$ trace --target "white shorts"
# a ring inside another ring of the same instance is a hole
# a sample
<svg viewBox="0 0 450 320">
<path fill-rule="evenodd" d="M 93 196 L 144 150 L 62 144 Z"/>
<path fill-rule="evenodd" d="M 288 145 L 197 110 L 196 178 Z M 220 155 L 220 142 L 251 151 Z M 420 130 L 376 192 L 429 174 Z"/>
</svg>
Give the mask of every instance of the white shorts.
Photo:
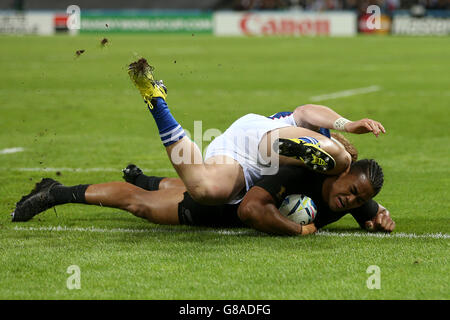
<svg viewBox="0 0 450 320">
<path fill-rule="evenodd" d="M 246 189 L 249 190 L 262 176 L 270 166 L 270 164 L 264 164 L 259 154 L 259 144 L 264 135 L 268 132 L 280 128 L 290 126 L 295 126 L 294 116 L 277 119 L 273 119 L 263 116 L 255 114 L 248 114 L 235 121 L 224 133 L 213 140 L 208 147 L 206 151 L 205 160 L 215 156 L 221 155 L 230 157 L 239 163 L 243 170 L 246 184 Z M 241 202 L 242 196 L 229 202 L 233 204 Z"/>
</svg>

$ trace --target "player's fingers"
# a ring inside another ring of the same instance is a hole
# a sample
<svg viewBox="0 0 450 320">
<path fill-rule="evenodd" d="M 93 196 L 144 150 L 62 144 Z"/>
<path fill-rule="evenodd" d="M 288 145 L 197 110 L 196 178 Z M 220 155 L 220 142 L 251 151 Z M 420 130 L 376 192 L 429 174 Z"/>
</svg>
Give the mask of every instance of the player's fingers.
<svg viewBox="0 0 450 320">
<path fill-rule="evenodd" d="M 377 222 L 376 225 L 377 229 L 382 229 L 380 230 L 384 229 L 385 223 L 385 219 L 383 215 L 380 215 L 380 219 L 378 220 L 377 218 Z"/>
<path fill-rule="evenodd" d="M 387 224 L 385 228 L 385 231 L 388 232 L 392 232 L 394 228 L 395 224 L 391 219 Z"/>
<path fill-rule="evenodd" d="M 385 215 L 383 215 L 382 222 L 381 224 L 382 228 L 386 229 L 392 220 L 390 219 L 391 218 Z"/>
<path fill-rule="evenodd" d="M 369 122 L 364 122 L 363 125 L 367 131 L 368 132 L 373 132 L 373 129 Z"/>
<path fill-rule="evenodd" d="M 375 127 L 369 119 L 365 124 L 366 128 L 376 136 L 378 137 L 379 131 Z"/>
<path fill-rule="evenodd" d="M 380 122 L 376 122 L 377 124 L 377 125 L 381 131 L 381 132 L 386 133 L 386 131 L 384 127 Z"/>
<path fill-rule="evenodd" d="M 378 137 L 381 131 L 381 130 L 378 125 L 375 121 L 370 121 L 370 124 L 373 129 L 372 131 L 376 137 Z"/>
<path fill-rule="evenodd" d="M 381 214 L 379 214 L 376 216 L 375 223 L 376 226 L 380 226 L 382 222 L 383 216 L 385 215 Z"/>
<path fill-rule="evenodd" d="M 379 231 L 384 231 L 386 227 L 386 222 L 385 224 L 384 219 L 383 220 L 382 218 L 380 222 L 375 224 L 375 229 Z"/>
<path fill-rule="evenodd" d="M 379 133 L 383 132 L 384 133 L 385 131 L 383 127 L 380 123 L 376 121 L 372 121 L 372 124 L 374 127 L 378 132 Z"/>
<path fill-rule="evenodd" d="M 391 232 L 395 229 L 396 225 L 395 221 L 392 220 Z"/>
</svg>

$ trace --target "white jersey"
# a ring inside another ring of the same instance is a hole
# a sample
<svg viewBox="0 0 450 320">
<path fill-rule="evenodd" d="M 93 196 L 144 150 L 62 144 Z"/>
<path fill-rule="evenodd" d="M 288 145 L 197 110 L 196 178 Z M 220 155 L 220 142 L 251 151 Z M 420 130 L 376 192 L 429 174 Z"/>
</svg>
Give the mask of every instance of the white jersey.
<svg viewBox="0 0 450 320">
<path fill-rule="evenodd" d="M 262 163 L 258 148 L 261 140 L 266 133 L 275 129 L 296 125 L 292 112 L 281 112 L 269 117 L 253 114 L 248 114 L 235 121 L 224 133 L 213 140 L 208 147 L 206 151 L 205 159 L 220 155 L 228 156 L 238 162 L 242 167 L 245 179 L 247 191 L 259 180 L 268 168 L 269 165 Z M 232 204 L 239 203 L 243 196 L 241 196 L 228 202 Z"/>
</svg>

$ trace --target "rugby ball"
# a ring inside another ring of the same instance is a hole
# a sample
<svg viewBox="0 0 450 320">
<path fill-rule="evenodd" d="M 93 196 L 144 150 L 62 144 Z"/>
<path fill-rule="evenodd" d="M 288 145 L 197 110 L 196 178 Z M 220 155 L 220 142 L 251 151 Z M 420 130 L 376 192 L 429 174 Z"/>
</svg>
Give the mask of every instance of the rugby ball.
<svg viewBox="0 0 450 320">
<path fill-rule="evenodd" d="M 293 194 L 286 197 L 283 201 L 279 209 L 281 214 L 286 217 L 290 220 L 303 225 L 309 224 L 313 222 L 317 215 L 317 208 L 312 199 L 304 195 L 297 194 Z"/>
</svg>

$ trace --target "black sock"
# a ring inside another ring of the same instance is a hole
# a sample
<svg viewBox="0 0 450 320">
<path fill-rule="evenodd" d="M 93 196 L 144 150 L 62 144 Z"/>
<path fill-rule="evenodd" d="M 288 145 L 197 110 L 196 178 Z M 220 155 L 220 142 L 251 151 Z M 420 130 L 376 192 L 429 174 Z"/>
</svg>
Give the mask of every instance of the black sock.
<svg viewBox="0 0 450 320">
<path fill-rule="evenodd" d="M 135 178 L 135 185 L 146 190 L 151 191 L 159 190 L 159 186 L 160 182 L 164 179 L 164 177 L 150 176 L 146 176 L 145 174 L 141 174 Z"/>
<path fill-rule="evenodd" d="M 66 186 L 57 186 L 53 187 L 50 191 L 50 195 L 52 196 L 55 201 L 55 205 L 63 204 L 68 203 L 82 203 L 86 204 L 85 194 L 86 190 L 89 186 L 89 184 L 84 185 L 78 185 L 70 187 Z"/>
</svg>

